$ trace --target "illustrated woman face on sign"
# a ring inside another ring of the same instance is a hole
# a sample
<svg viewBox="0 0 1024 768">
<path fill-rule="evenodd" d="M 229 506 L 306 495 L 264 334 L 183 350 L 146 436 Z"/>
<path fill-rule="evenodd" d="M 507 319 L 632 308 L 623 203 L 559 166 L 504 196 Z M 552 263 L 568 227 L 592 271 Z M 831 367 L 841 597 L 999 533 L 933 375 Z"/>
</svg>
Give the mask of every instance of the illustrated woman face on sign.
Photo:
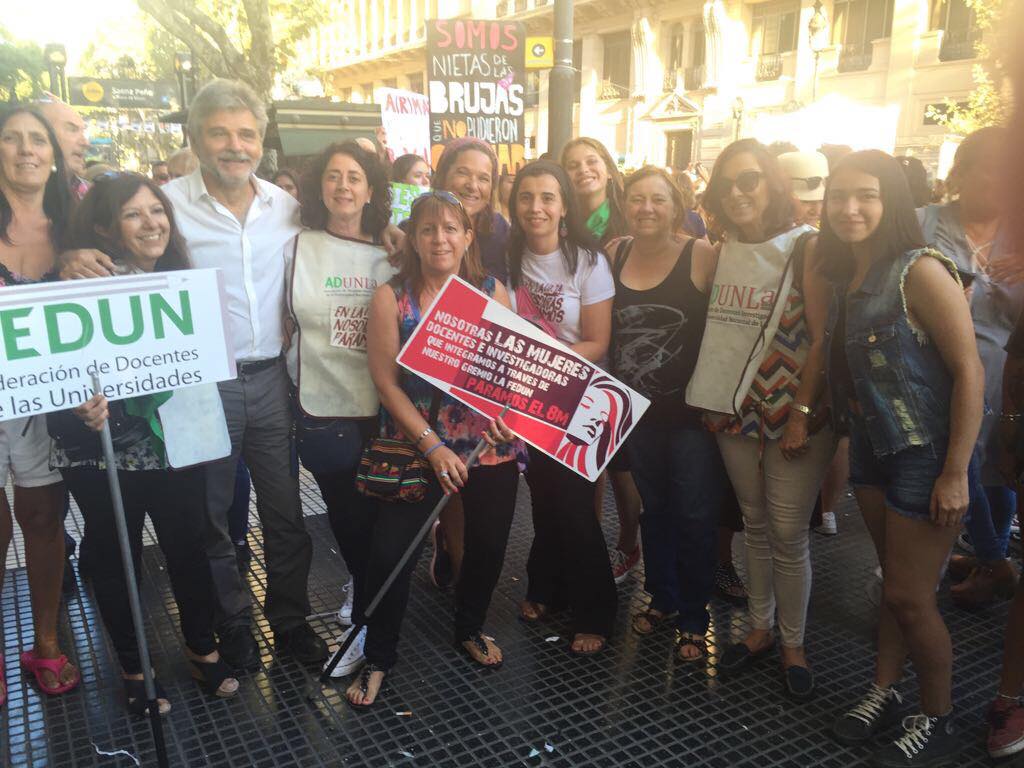
<svg viewBox="0 0 1024 768">
<path fill-rule="evenodd" d="M 565 439 L 557 452 L 560 459 L 573 466 L 591 478 L 596 478 L 597 472 L 618 448 L 632 426 L 632 404 L 628 391 L 607 377 L 594 378 L 585 392 L 567 429 Z"/>
</svg>

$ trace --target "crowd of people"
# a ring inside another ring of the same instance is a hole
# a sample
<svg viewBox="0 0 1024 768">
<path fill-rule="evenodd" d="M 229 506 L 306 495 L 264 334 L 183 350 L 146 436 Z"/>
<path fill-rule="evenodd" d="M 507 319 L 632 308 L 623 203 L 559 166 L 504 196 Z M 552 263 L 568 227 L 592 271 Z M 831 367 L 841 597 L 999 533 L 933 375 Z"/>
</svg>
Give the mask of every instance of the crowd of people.
<svg viewBox="0 0 1024 768">
<path fill-rule="evenodd" d="M 188 112 L 188 146 L 143 175 L 110 169 L 87 176 L 83 120 L 65 104 L 14 105 L 0 114 L 0 286 L 210 267 L 222 269 L 236 378 L 217 385 L 221 405 L 194 418 L 226 424 L 232 451 L 212 464 L 171 469 L 157 411 L 168 394 L 111 402 L 99 395 L 73 410 L 0 422 L 0 486 L 13 482 L 13 499 L 0 492 L 0 557 L 6 554 L 16 520 L 24 536 L 35 640 L 20 660 L 46 695 L 62 695 L 79 685 L 82 674 L 58 645 L 57 620 L 68 541 L 62 523 L 71 495 L 85 522 L 77 556 L 119 660 L 128 708 L 141 714 L 147 707 L 98 431 L 110 424 L 136 567 L 147 514 L 165 557 L 191 673 L 214 697 L 233 697 L 243 673 L 261 665 L 247 580 L 246 522 L 251 481 L 264 540 L 267 617 L 277 653 L 314 666 L 326 662 L 329 644 L 307 622 L 312 541 L 303 521 L 298 462 L 315 478 L 350 579 L 337 621 L 359 633 L 331 674 L 353 677 L 345 695 L 353 708 L 371 707 L 395 664 L 416 561 L 409 560 L 371 614 L 367 608 L 440 498 L 451 497 L 432 533 L 431 580 L 453 591 L 453 644 L 471 663 L 494 669 L 503 663 L 501 644 L 486 631 L 488 608 L 502 568 L 522 473 L 530 490 L 533 532 L 520 618 L 534 623 L 568 610 L 575 656 L 600 654 L 614 636 L 618 584 L 643 560 L 648 606 L 630 619 L 631 630 L 655 643 L 659 626 L 671 627 L 679 663 L 714 662 L 730 684 L 761 659 L 779 657 L 782 691 L 797 703 L 815 696 L 815 678 L 804 642 L 812 580 L 809 532 L 836 533 L 836 504 L 849 482 L 877 553 L 881 582 L 875 675 L 830 728 L 844 745 L 867 745 L 904 710 L 902 682 L 908 658 L 920 685 L 920 703 L 875 757 L 877 766 L 955 766 L 962 745 L 951 694 L 952 648 L 935 593 L 948 570 L 960 607 L 1013 598 L 999 690 L 989 710 L 989 752 L 996 758 L 1024 751 L 1024 596 L 1008 554 L 1024 451 L 1024 323 L 1024 265 L 1010 235 L 1000 173 L 1011 143 L 1006 128 L 984 128 L 962 141 L 939 202 L 913 194 L 913 165 L 882 152 L 829 147 L 814 153 L 741 138 L 725 148 L 706 177 L 646 166 L 623 175 L 599 140 L 577 137 L 555 156 L 502 170 L 489 144 L 468 137 L 450 142 L 434 168 L 415 155 L 388 163 L 371 140 L 332 143 L 302 169 L 258 177 L 268 113 L 256 95 L 242 83 L 214 79 L 197 93 Z M 395 358 L 451 275 L 457 275 L 647 397 L 651 404 L 605 472 L 619 513 L 619 535 L 609 553 L 601 528 L 605 481 L 593 482 L 400 367 Z M 714 593 L 749 607 L 749 634 L 709 659 L 709 603 Z M 363 318 L 351 344 L 331 343 L 333 300 L 317 281 L 324 267 L 348 280 L 346 317 Z M 366 461 L 387 450 L 421 467 L 415 487 L 382 491 L 365 472 Z M 401 227 L 391 223 L 391 181 L 423 187 Z M 731 539 L 744 530 L 746 584 L 731 563 Z M 473 462 L 473 447 L 483 438 L 488 449 Z M 158 687 L 161 715 L 173 704 Z M 0 659 L 0 707 L 7 698 Z M 970 549 L 950 557 L 958 538 Z"/>
</svg>

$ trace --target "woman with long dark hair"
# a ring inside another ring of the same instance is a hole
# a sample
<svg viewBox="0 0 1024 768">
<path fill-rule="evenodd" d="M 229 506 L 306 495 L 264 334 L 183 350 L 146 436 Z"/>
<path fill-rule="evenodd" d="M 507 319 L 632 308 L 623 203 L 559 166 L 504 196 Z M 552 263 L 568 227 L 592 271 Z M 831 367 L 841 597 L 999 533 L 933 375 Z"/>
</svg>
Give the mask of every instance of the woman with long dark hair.
<svg viewBox="0 0 1024 768">
<path fill-rule="evenodd" d="M 630 175 L 625 182 L 625 215 L 632 237 L 613 252 L 613 272 L 616 278 L 611 357 L 613 371 L 624 382 L 652 401 L 627 443 L 633 476 L 643 500 L 644 512 L 640 519 L 645 556 L 645 590 L 652 596 L 648 607 L 632 619 L 633 630 L 641 635 L 653 634 L 658 625 L 672 620 L 677 630 L 677 657 L 687 663 L 707 656 L 706 634 L 710 621 L 707 605 L 712 593 L 717 537 L 716 522 L 723 495 L 725 473 L 714 437 L 703 428 L 700 412 L 685 405 L 684 393 L 697 359 L 706 320 L 709 290 L 718 254 L 706 240 L 679 236 L 687 210 L 682 194 L 665 171 L 648 165 Z"/>
<path fill-rule="evenodd" d="M 851 482 L 883 570 L 883 596 L 878 625 L 878 651 L 874 681 L 862 699 L 834 723 L 834 733 L 844 744 L 867 743 L 897 712 L 902 700 L 896 688 L 909 655 L 920 686 L 921 714 L 903 719 L 903 733 L 876 754 L 875 764 L 886 768 L 900 766 L 957 766 L 960 748 L 951 699 L 952 649 L 948 632 L 936 603 L 936 588 L 968 507 L 970 484 L 977 481 L 972 457 L 982 415 L 984 380 L 969 309 L 954 262 L 936 250 L 926 249 L 910 192 L 897 160 L 877 150 L 847 155 L 833 170 L 826 193 L 826 213 L 819 244 L 826 273 L 836 286 L 834 342 L 846 353 L 832 356 L 830 378 L 833 405 L 849 415 Z"/>
<path fill-rule="evenodd" d="M 594 363 L 604 360 L 609 348 L 614 281 L 606 259 L 584 223 L 566 173 L 558 164 L 539 160 L 519 170 L 511 194 L 512 231 L 508 250 L 509 273 L 514 307 L 520 315 L 539 324 L 581 356 Z M 528 581 L 526 599 L 520 604 L 520 617 L 529 622 L 539 621 L 550 611 L 567 607 L 572 610 L 574 636 L 569 649 L 575 654 L 591 655 L 604 649 L 613 627 L 617 597 L 600 525 L 594 513 L 595 484 L 531 447 L 527 480 L 530 485 L 535 536 L 527 563 Z"/>
<path fill-rule="evenodd" d="M 968 608 L 985 606 L 998 598 L 1011 598 L 1019 581 L 1016 569 L 1007 558 L 1011 524 L 1016 514 L 1016 497 L 998 470 L 999 449 L 996 431 L 1002 400 L 1002 376 L 1009 337 L 1024 305 L 1024 283 L 1011 273 L 1019 270 L 1022 256 L 1012 247 L 1007 230 L 1007 199 L 999 180 L 1009 147 L 1007 129 L 993 126 L 971 133 L 958 147 L 946 182 L 953 201 L 945 205 L 930 205 L 918 211 L 926 243 L 953 259 L 959 269 L 975 276 L 970 289 L 970 304 L 979 353 L 985 370 L 985 399 L 991 410 L 983 418 L 977 449 L 982 487 L 972 488 L 971 511 L 966 524 L 966 534 L 974 555 L 953 555 L 950 565 L 950 576 L 962 582 L 953 586 L 950 594 L 957 605 Z"/>
<path fill-rule="evenodd" d="M 420 323 L 421 309 L 429 306 L 451 275 L 457 275 L 507 307 L 509 298 L 502 284 L 483 272 L 475 246 L 471 220 L 460 200 L 450 193 L 436 191 L 423 194 L 413 204 L 399 274 L 376 290 L 371 303 L 368 333 L 369 367 L 382 404 L 380 425 L 381 437 L 404 441 L 427 460 L 431 471 L 423 499 L 413 502 L 382 500 L 377 504 L 369 539 L 363 543 L 369 551 L 365 592 L 357 592 L 357 611 L 380 588 L 443 494 L 460 497 L 465 518 L 465 547 L 463 575 L 455 587 L 454 643 L 475 663 L 492 670 L 503 662 L 502 650 L 482 630 L 491 598 L 501 570 L 515 505 L 518 476 L 512 435 L 500 419 L 490 421 L 416 376 L 402 372 L 395 358 Z M 385 676 L 396 662 L 399 636 L 417 557 L 413 555 L 369 620 L 365 644 L 366 663 L 347 691 L 347 700 L 355 707 L 368 707 L 376 701 Z M 468 458 L 482 435 L 491 445 L 475 465 L 467 466 Z"/>
<path fill-rule="evenodd" d="M 391 166 L 391 180 L 396 183 L 409 184 L 421 187 L 426 187 L 430 186 L 431 172 L 430 165 L 419 155 L 410 153 L 398 157 Z"/>
<path fill-rule="evenodd" d="M 743 514 L 747 557 L 747 585 L 752 628 L 743 641 L 729 646 L 718 666 L 733 674 L 772 652 L 777 617 L 784 690 L 792 700 L 806 700 L 814 694 L 814 679 L 803 647 L 811 583 L 808 520 L 825 471 L 834 451 L 832 434 L 821 412 L 829 288 L 817 268 L 812 228 L 795 225 L 791 188 L 775 157 L 756 140 L 746 139 L 731 143 L 717 159 L 703 200 L 712 231 L 723 240 L 711 294 L 708 324 L 687 399 L 690 404 L 710 411 L 707 421 L 716 437 Z"/>
<path fill-rule="evenodd" d="M 568 142 L 561 153 L 561 165 L 571 181 L 581 215 L 585 219 L 588 232 L 603 246 L 628 232 L 623 210 L 623 177 L 606 147 L 597 139 L 581 137 Z M 611 555 L 613 574 L 616 584 L 621 583 L 638 564 L 641 556 L 638 536 L 641 507 L 641 499 L 630 471 L 630 458 L 628 452 L 620 451 L 609 464 L 606 472 L 610 477 L 620 524 L 618 542 Z M 602 518 L 605 481 L 603 476 L 599 481 L 595 502 L 598 519 Z"/>
<path fill-rule="evenodd" d="M 13 514 L 24 536 L 34 630 L 34 647 L 22 653 L 20 662 L 34 674 L 41 691 L 53 695 L 65 693 L 80 683 L 80 673 L 62 653 L 56 636 L 65 548 L 61 516 L 66 498 L 61 476 L 48 465 L 49 441 L 44 417 L 23 417 L 0 422 L 0 562 L 4 562 L 13 535 L 12 505 L 3 489 L 10 477 L 14 485 Z M 37 110 L 16 106 L 0 114 L 0 287 L 30 284 L 46 279 L 53 269 L 72 204 L 64 159 L 52 128 Z M 0 654 L 0 707 L 6 702 L 7 693 Z M 0 587 L 5 573 L 0 565 Z"/>
<path fill-rule="evenodd" d="M 395 274 L 380 239 L 390 220 L 390 184 L 378 157 L 353 141 L 330 144 L 312 161 L 302 180 L 300 216 L 307 229 L 296 236 L 286 295 L 293 329 L 287 355 L 288 370 L 294 387 L 298 457 L 315 478 L 325 504 L 331 528 L 350 575 L 337 619 L 344 626 L 352 624 L 353 607 L 364 588 L 367 552 L 365 547 L 374 514 L 374 505 L 354 491 L 355 475 L 363 444 L 375 433 L 379 400 L 368 370 L 366 325 L 372 293 Z M 352 644 L 332 674 L 337 677 L 349 674 L 361 662 L 362 636 Z M 347 628 L 338 640 L 343 642 L 351 630 Z"/>
<path fill-rule="evenodd" d="M 55 440 L 50 462 L 61 473 L 84 518 L 86 536 L 90 542 L 92 587 L 104 622 L 120 662 L 129 710 L 140 715 L 147 710 L 141 663 L 136 644 L 105 465 L 97 433 L 109 419 L 125 427 L 115 455 L 135 569 L 140 567 L 144 519 L 149 515 L 164 555 L 186 645 L 186 657 L 193 675 L 212 694 L 226 699 L 236 694 L 239 684 L 219 655 L 214 634 L 213 582 L 205 547 L 205 471 L 202 465 L 174 471 L 167 461 L 164 430 L 159 427 L 158 407 L 174 396 L 164 393 L 111 403 L 99 394 L 74 410 L 50 415 L 50 430 Z M 120 275 L 189 269 L 187 253 L 166 196 L 154 181 L 138 174 L 119 174 L 98 180 L 78 206 L 66 236 L 67 247 L 96 249 L 108 255 Z M 157 686 L 160 715 L 171 709 L 165 693 Z"/>
</svg>

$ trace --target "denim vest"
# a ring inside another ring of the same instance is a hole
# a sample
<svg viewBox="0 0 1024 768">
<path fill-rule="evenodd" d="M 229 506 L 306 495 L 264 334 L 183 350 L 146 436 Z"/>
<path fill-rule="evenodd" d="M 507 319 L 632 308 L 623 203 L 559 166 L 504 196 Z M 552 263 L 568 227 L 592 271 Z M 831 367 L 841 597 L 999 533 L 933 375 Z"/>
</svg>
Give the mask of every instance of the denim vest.
<svg viewBox="0 0 1024 768">
<path fill-rule="evenodd" d="M 854 388 L 854 393 L 840 392 L 835 377 L 830 377 L 833 404 L 842 409 L 850 396 L 858 402 L 860 413 L 852 417 L 854 427 L 865 429 L 876 456 L 882 457 L 912 447 L 946 442 L 949 437 L 952 378 L 936 347 L 921 329 L 912 326 L 907 316 L 904 289 L 906 275 L 913 263 L 924 254 L 939 258 L 959 282 L 953 263 L 934 249 L 920 249 L 907 252 L 895 260 L 882 260 L 872 265 L 859 288 L 845 296 L 846 338 L 834 340 L 843 343 Z M 829 329 L 834 328 L 843 287 L 837 287 L 830 314 Z"/>
</svg>

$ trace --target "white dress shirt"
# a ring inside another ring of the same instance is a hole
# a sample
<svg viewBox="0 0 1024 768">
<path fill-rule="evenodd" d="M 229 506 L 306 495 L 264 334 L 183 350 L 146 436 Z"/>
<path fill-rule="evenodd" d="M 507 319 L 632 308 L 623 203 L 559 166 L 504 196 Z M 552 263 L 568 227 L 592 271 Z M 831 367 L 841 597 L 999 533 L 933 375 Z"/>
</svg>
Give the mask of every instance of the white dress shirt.
<svg viewBox="0 0 1024 768">
<path fill-rule="evenodd" d="M 285 276 L 292 240 L 301 228 L 298 203 L 294 198 L 269 182 L 252 176 L 255 196 L 243 222 L 208 192 L 200 170 L 172 181 L 162 187 L 172 204 L 177 225 L 185 239 L 191 261 L 196 268 L 218 268 L 223 269 L 232 340 L 236 361 L 245 362 L 274 358 L 280 355 L 282 349 Z"/>
</svg>

